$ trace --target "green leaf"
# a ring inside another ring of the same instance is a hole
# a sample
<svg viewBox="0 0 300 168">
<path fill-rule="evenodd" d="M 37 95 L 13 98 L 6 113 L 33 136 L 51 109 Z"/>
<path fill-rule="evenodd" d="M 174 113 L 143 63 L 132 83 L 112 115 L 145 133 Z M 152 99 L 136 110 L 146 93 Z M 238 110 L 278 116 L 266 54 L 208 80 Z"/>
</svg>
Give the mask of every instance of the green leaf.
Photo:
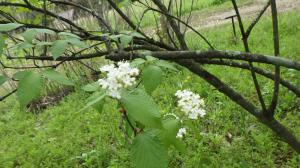
<svg viewBox="0 0 300 168">
<path fill-rule="evenodd" d="M 105 92 L 101 91 L 99 92 L 95 92 L 92 96 L 87 99 L 88 102 L 86 106 L 82 109 L 79 111 L 83 111 L 90 107 L 92 107 L 96 109 L 97 111 L 102 112 L 103 107 L 104 103 L 104 99 L 106 95 Z"/>
<path fill-rule="evenodd" d="M 98 90 L 99 90 L 100 86 L 98 82 L 93 82 L 95 83 L 88 84 L 82 87 L 83 90 L 87 92 L 94 92 Z"/>
<path fill-rule="evenodd" d="M 3 35 L 3 34 L 0 33 L 0 57 L 2 56 L 4 45 L 5 47 L 5 39 Z"/>
<path fill-rule="evenodd" d="M 144 57 L 147 59 L 145 60 L 152 62 L 150 61 L 154 61 L 158 60 L 158 59 L 152 56 L 148 55 Z"/>
<path fill-rule="evenodd" d="M 18 99 L 20 103 L 20 106 L 23 108 L 29 103 L 33 100 L 39 96 L 42 88 L 43 81 L 41 75 L 33 72 L 29 72 L 19 81 L 17 93 Z"/>
<path fill-rule="evenodd" d="M 176 71 L 178 71 L 178 69 L 174 66 L 175 65 L 167 61 L 163 60 L 157 60 L 155 63 L 156 65 L 161 67 Z"/>
<path fill-rule="evenodd" d="M 22 24 L 14 23 L 10 23 L 6 24 L 0 24 L 0 32 L 3 31 L 10 31 L 15 29 L 21 26 L 22 26 Z"/>
<path fill-rule="evenodd" d="M 118 6 L 119 8 L 123 7 L 127 7 L 132 3 L 131 0 L 124 0 L 120 2 L 119 1 Z"/>
<path fill-rule="evenodd" d="M 159 139 L 149 132 L 144 132 L 139 134 L 138 134 L 133 141 L 133 143 L 131 149 L 131 157 L 134 164 L 134 167 L 139 168 L 167 168 L 168 164 L 168 161 L 167 150 L 164 145 L 163 145 Z"/>
<path fill-rule="evenodd" d="M 21 80 L 30 73 L 32 72 L 28 71 L 20 71 L 16 73 L 13 75 L 13 78 L 16 80 Z"/>
<path fill-rule="evenodd" d="M 32 42 L 32 41 L 37 34 L 39 33 L 43 33 L 53 35 L 55 34 L 55 32 L 51 30 L 47 29 L 28 29 L 23 33 L 22 34 L 22 35 L 26 41 L 30 42 L 31 44 Z"/>
<path fill-rule="evenodd" d="M 52 30 L 48 29 L 33 29 L 39 33 L 43 33 L 53 35 L 57 34 Z"/>
<path fill-rule="evenodd" d="M 186 153 L 187 152 L 186 147 L 186 145 L 180 140 L 176 138 L 173 142 L 173 144 L 178 151 L 182 153 Z"/>
<path fill-rule="evenodd" d="M 104 98 L 102 99 L 93 105 L 92 107 L 100 113 L 102 113 L 105 102 L 105 99 Z"/>
<path fill-rule="evenodd" d="M 183 153 L 185 153 L 185 147 L 184 143 L 183 143 L 178 139 L 176 137 L 177 134 L 179 129 L 180 129 L 181 125 L 180 121 L 178 119 L 171 117 L 169 117 L 163 120 L 163 129 L 159 130 L 158 131 L 159 136 L 164 144 L 168 147 L 171 145 L 174 145 L 177 150 Z"/>
<path fill-rule="evenodd" d="M 163 138 L 162 136 L 163 141 L 167 146 L 171 145 L 176 137 L 177 133 L 180 128 L 180 124 L 181 125 L 179 120 L 177 119 L 168 118 L 164 120 L 163 121 L 163 127 L 164 129 L 162 130 Z"/>
<path fill-rule="evenodd" d="M 121 102 L 130 117 L 135 120 L 143 124 L 143 125 L 155 128 L 162 128 L 161 117 L 160 113 L 156 104 L 153 99 L 142 90 L 141 89 L 137 89 L 131 92 L 127 91 L 123 91 L 121 94 Z"/>
<path fill-rule="evenodd" d="M 120 41 L 122 46 L 125 47 L 133 40 L 133 37 L 129 35 L 125 35 L 123 33 L 120 37 Z"/>
<path fill-rule="evenodd" d="M 123 47 L 126 47 L 133 39 L 133 37 L 129 35 L 123 34 L 120 34 L 116 35 L 111 35 L 110 38 L 115 41 L 118 42 L 120 42 Z"/>
<path fill-rule="evenodd" d="M 129 123 L 129 122 L 125 122 L 125 129 L 128 136 L 128 137 L 132 137 L 134 134 L 134 132 L 130 124 Z M 129 119 L 130 123 L 134 123 L 134 121 L 128 116 L 127 115 L 128 121 Z"/>
<path fill-rule="evenodd" d="M 69 38 L 71 39 L 66 39 L 66 41 L 73 45 L 75 45 L 81 48 L 87 48 L 88 46 L 88 45 L 84 43 L 85 42 L 78 40 L 80 39 L 74 38 Z"/>
<path fill-rule="evenodd" d="M 43 76 L 47 78 L 60 84 L 72 86 L 75 84 L 67 78 L 67 77 L 63 75 L 58 72 L 51 69 L 47 69 L 49 70 L 45 70 L 43 73 Z"/>
<path fill-rule="evenodd" d="M 38 32 L 34 30 L 36 29 L 29 29 L 27 30 L 23 33 L 22 34 L 22 35 L 26 41 L 31 43 L 33 39 L 37 34 Z"/>
<path fill-rule="evenodd" d="M 39 46 L 49 46 L 53 45 L 53 42 L 37 41 L 39 42 L 36 42 L 36 45 Z"/>
<path fill-rule="evenodd" d="M 70 38 L 75 38 L 80 39 L 80 37 L 72 33 L 66 32 L 62 32 L 58 33 L 59 36 L 67 39 Z"/>
<path fill-rule="evenodd" d="M 137 58 L 133 60 L 130 64 L 131 67 L 138 67 L 140 65 L 145 63 L 146 61 L 143 59 L 141 58 Z"/>
<path fill-rule="evenodd" d="M 137 32 L 132 32 L 130 35 L 134 37 L 143 38 L 145 38 L 143 35 Z"/>
<path fill-rule="evenodd" d="M 2 75 L 0 75 L 0 85 L 4 84 L 7 80 L 7 77 L 6 77 Z"/>
<path fill-rule="evenodd" d="M 102 98 L 103 94 L 105 96 L 105 95 L 106 94 L 102 91 L 98 92 L 95 92 L 92 96 L 87 99 L 88 103 L 89 101 L 88 106 L 91 106 L 99 112 L 101 113 L 102 112 L 105 101 L 105 98 L 106 97 Z"/>
<path fill-rule="evenodd" d="M 65 51 L 68 45 L 68 42 L 64 40 L 57 40 L 57 42 L 56 40 L 50 48 L 50 52 L 51 52 L 53 57 L 55 60 L 62 55 Z"/>
<path fill-rule="evenodd" d="M 142 75 L 142 82 L 146 90 L 149 94 L 153 92 L 162 81 L 163 77 L 163 71 L 158 66 L 150 65 L 145 68 L 144 69 Z"/>
<path fill-rule="evenodd" d="M 27 41 L 25 41 L 23 42 L 18 44 L 14 47 L 17 47 L 17 51 L 18 50 L 30 49 L 34 47 L 34 45 L 33 45 Z"/>
</svg>

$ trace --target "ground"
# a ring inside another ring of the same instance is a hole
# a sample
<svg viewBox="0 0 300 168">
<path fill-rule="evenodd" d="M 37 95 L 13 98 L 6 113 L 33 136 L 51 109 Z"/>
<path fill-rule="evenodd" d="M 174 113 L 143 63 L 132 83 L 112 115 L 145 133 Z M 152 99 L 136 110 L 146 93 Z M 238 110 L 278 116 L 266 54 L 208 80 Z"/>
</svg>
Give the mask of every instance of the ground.
<svg viewBox="0 0 300 168">
<path fill-rule="evenodd" d="M 215 11 L 206 12 L 204 13 L 203 11 L 193 12 L 190 19 L 190 24 L 197 29 L 211 27 L 231 22 L 231 20 L 225 19 L 226 17 L 234 15 L 235 13 L 233 9 L 225 9 L 227 10 Z M 239 8 L 240 9 L 240 13 L 243 19 L 248 19 L 252 18 L 258 14 L 261 9 L 263 9 L 263 8 L 266 3 L 265 1 L 257 0 L 246 4 Z M 294 0 L 282 0 L 277 2 L 278 12 L 283 12 L 291 10 L 295 10 L 300 9 L 300 1 Z M 267 12 L 270 13 L 270 10 Z"/>
</svg>

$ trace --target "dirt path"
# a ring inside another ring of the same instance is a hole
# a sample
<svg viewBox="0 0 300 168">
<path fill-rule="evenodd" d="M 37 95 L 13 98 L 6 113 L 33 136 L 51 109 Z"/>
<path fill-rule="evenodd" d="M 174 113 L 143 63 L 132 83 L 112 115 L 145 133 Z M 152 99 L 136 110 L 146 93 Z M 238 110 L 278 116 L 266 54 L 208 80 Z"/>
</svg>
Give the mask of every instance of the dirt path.
<svg viewBox="0 0 300 168">
<path fill-rule="evenodd" d="M 223 19 L 227 17 L 235 14 L 235 11 L 232 9 L 227 9 L 223 10 L 215 9 L 216 10 L 206 11 L 196 11 L 192 12 L 192 14 L 189 20 L 189 24 L 197 30 L 200 29 L 212 27 L 224 24 L 232 22 L 231 21 L 231 19 Z M 266 3 L 265 1 L 261 0 L 254 0 L 254 1 L 239 8 L 240 12 L 241 15 L 243 19 L 252 18 L 256 16 L 262 9 Z M 300 0 L 277 0 L 277 6 L 278 12 L 283 12 L 293 10 L 300 10 Z M 152 27 L 148 27 L 143 30 L 148 34 L 153 34 L 154 32 L 154 28 Z M 267 13 L 270 14 L 270 9 L 269 7 Z M 187 20 L 187 15 L 184 19 L 182 20 Z M 191 31 L 190 28 L 187 32 Z"/>
<path fill-rule="evenodd" d="M 235 13 L 233 9 L 230 10 L 222 11 L 213 11 L 208 14 L 200 11 L 193 12 L 191 17 L 190 20 L 190 25 L 197 29 L 206 28 L 215 26 L 231 22 L 231 20 L 229 19 L 223 19 L 229 16 L 234 15 Z M 250 4 L 243 6 L 239 8 L 241 15 L 244 19 L 251 18 L 257 15 L 264 6 L 266 2 L 262 2 L 261 0 L 256 0 Z M 277 4 L 278 12 L 283 12 L 291 10 L 299 10 L 300 8 L 300 0 L 277 0 Z M 270 7 L 267 12 L 270 13 Z M 200 19 L 203 18 L 205 19 Z"/>
</svg>

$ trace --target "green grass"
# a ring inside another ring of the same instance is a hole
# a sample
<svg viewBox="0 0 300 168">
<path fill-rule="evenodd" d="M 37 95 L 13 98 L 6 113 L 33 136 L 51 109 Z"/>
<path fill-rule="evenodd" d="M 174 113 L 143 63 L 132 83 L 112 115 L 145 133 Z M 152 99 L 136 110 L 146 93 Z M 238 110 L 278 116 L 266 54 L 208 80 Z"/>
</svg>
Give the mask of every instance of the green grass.
<svg viewBox="0 0 300 168">
<path fill-rule="evenodd" d="M 129 145 L 125 140 L 123 134 L 118 128 L 120 117 L 116 103 L 109 100 L 101 114 L 91 109 L 83 112 L 78 112 L 85 104 L 85 100 L 88 95 L 84 93 L 77 87 L 77 92 L 70 95 L 57 105 L 46 110 L 37 115 L 24 111 L 20 111 L 14 96 L 0 104 L 0 167 L 112 167 L 121 168 L 132 167 L 129 158 Z M 173 108 L 175 103 L 174 94 L 176 90 L 189 88 L 205 98 L 208 116 L 193 123 L 194 133 L 190 127 L 184 141 L 187 146 L 187 153 L 181 154 L 174 150 L 170 150 L 170 167 L 182 167 L 186 168 L 211 167 L 299 167 L 300 156 L 284 143 L 279 140 L 268 128 L 257 122 L 255 118 L 235 104 L 223 95 L 219 93 L 203 80 L 183 69 L 180 73 L 169 72 L 163 83 L 154 93 L 155 100 L 159 105 L 162 113 L 170 112 Z M 300 60 L 300 50 L 298 37 L 300 37 L 300 16 L 299 11 L 280 14 L 281 48 L 282 56 Z M 279 106 L 276 116 L 281 122 L 289 128 L 300 138 L 300 100 L 286 90 L 281 88 Z M 257 98 L 248 72 L 237 69 L 212 66 L 204 66 L 211 72 L 215 74 L 228 83 L 235 89 L 242 91 L 244 95 L 252 100 Z M 270 18 L 265 17 L 254 30 L 249 42 L 252 51 L 265 54 L 272 54 L 272 34 Z M 243 50 L 240 39 L 236 46 L 233 42 L 231 25 L 225 25 L 214 29 L 201 30 L 212 42 L 219 49 Z M 186 36 L 189 46 L 193 49 L 207 49 L 206 45 L 192 33 Z M 270 98 L 273 82 L 259 77 L 265 98 Z M 300 81 L 300 74 L 290 70 L 283 70 L 283 76 L 292 81 Z M 224 137 L 229 133 L 233 135 L 233 140 L 231 144 Z"/>
<path fill-rule="evenodd" d="M 186 16 L 189 15 L 190 11 L 212 11 L 223 10 L 231 8 L 232 6 L 231 2 L 228 0 L 184 0 L 182 4 L 181 10 L 182 12 L 182 16 Z M 150 11 L 146 12 L 142 20 L 141 20 L 140 16 L 141 17 L 145 9 L 146 8 L 141 6 L 135 5 L 133 5 L 134 11 L 134 13 L 131 18 L 135 23 L 139 23 L 140 22 L 141 27 L 153 26 L 153 23 L 157 22 L 156 21 L 156 19 L 159 23 L 160 14 Z M 173 13 L 178 13 L 179 10 L 180 12 L 180 7 L 179 0 L 177 4 L 178 5 L 174 5 Z M 244 5 L 253 1 L 254 0 L 240 0 L 238 5 Z M 155 8 L 155 5 L 149 2 L 147 4 Z M 165 0 L 165 4 L 168 4 L 169 0 Z"/>
</svg>

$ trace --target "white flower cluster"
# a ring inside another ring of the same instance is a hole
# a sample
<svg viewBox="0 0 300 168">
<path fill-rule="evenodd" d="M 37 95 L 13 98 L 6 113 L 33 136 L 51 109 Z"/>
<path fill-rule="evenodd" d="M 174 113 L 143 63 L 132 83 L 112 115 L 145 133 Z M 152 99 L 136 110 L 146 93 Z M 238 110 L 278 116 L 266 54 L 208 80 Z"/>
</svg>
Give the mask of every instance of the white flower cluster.
<svg viewBox="0 0 300 168">
<path fill-rule="evenodd" d="M 178 90 L 175 95 L 179 100 L 178 101 L 178 105 L 183 112 L 185 112 L 186 115 L 188 115 L 188 118 L 193 119 L 198 119 L 198 116 L 203 117 L 206 113 L 204 109 L 203 109 L 205 105 L 203 99 L 201 99 L 199 95 L 187 90 Z"/>
<path fill-rule="evenodd" d="M 116 67 L 114 64 L 106 65 L 100 68 L 100 72 L 107 73 L 107 77 L 103 79 L 99 79 L 98 81 L 102 88 L 108 91 L 108 93 L 111 97 L 119 99 L 121 98 L 121 96 L 120 92 L 122 88 L 127 88 L 134 85 L 136 82 L 136 78 L 139 74 L 139 70 L 136 68 L 131 68 L 129 62 L 124 61 L 126 62 L 118 62 Z"/>
<path fill-rule="evenodd" d="M 176 134 L 176 138 L 182 138 L 185 133 L 186 135 L 186 128 L 180 128 L 178 131 L 177 136 Z"/>
</svg>

